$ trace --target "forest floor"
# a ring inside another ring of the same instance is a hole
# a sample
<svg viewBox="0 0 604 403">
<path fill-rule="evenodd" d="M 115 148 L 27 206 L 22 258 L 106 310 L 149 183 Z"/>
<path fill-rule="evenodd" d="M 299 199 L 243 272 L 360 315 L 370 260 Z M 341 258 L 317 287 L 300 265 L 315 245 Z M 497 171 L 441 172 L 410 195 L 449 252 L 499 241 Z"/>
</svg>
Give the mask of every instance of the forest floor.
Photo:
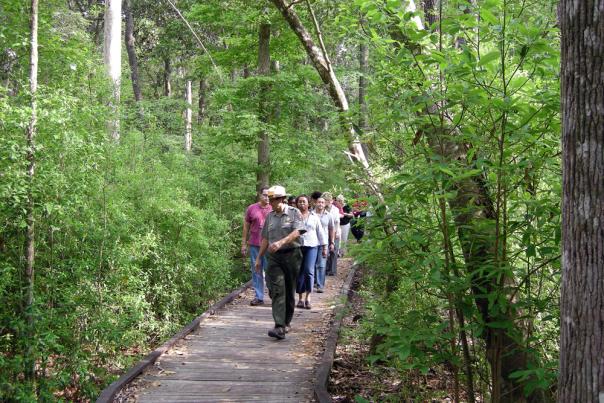
<svg viewBox="0 0 604 403">
<path fill-rule="evenodd" d="M 452 373 L 443 367 L 432 368 L 425 376 L 418 371 L 402 370 L 382 365 L 369 363 L 370 347 L 370 340 L 365 336 L 362 323 L 367 314 L 365 299 L 361 293 L 363 278 L 367 273 L 363 270 L 358 270 L 353 281 L 352 289 L 354 290 L 350 298 L 346 316 L 344 317 L 328 386 L 328 390 L 335 402 L 452 402 L 454 394 L 454 383 Z M 460 400 L 465 401 L 462 393 Z"/>
</svg>

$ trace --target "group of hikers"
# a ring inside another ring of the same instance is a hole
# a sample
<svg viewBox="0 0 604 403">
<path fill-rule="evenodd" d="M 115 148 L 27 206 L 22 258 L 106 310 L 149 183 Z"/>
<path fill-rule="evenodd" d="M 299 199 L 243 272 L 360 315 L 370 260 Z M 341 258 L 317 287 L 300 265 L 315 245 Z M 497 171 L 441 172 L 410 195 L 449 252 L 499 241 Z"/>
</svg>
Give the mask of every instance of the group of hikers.
<svg viewBox="0 0 604 403">
<path fill-rule="evenodd" d="M 326 277 L 336 275 L 338 257 L 344 256 L 351 227 L 351 220 L 362 213 L 359 209 L 354 211 L 345 202 L 344 196 L 340 195 L 334 200 L 332 193 L 315 191 L 310 196 L 303 194 L 296 197 L 287 194 L 283 186 L 273 186 L 269 188 L 263 187 L 259 190 L 258 201 L 247 208 L 244 219 L 241 251 L 244 256 L 249 255 L 255 298 L 249 303 L 253 306 L 264 304 L 264 274 L 272 302 L 272 312 L 275 324 L 274 328 L 269 330 L 268 335 L 278 339 L 283 339 L 289 330 L 295 307 L 311 310 L 311 295 L 313 291 L 320 293 L 324 292 Z M 363 233 L 356 232 L 355 237 L 359 241 Z M 296 304 L 296 293 L 299 299 Z"/>
</svg>

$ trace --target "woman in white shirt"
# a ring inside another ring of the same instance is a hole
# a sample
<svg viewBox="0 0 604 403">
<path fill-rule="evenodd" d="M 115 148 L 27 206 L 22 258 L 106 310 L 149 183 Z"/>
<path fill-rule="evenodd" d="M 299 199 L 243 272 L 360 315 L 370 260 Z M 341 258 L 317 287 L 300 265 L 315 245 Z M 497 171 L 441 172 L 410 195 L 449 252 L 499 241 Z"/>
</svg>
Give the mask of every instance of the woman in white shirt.
<svg viewBox="0 0 604 403">
<path fill-rule="evenodd" d="M 306 232 L 300 236 L 302 247 L 303 260 L 298 277 L 297 284 L 297 292 L 300 297 L 296 306 L 299 308 L 311 309 L 310 296 L 313 290 L 315 270 L 315 264 L 317 260 L 317 254 L 322 252 L 323 256 L 327 255 L 326 242 L 324 239 L 324 233 L 322 229 L 322 225 L 318 216 L 309 210 L 309 198 L 305 195 L 299 195 L 296 201 L 297 206 L 301 213 Z"/>
<path fill-rule="evenodd" d="M 317 256 L 317 261 L 315 265 L 315 278 L 316 292 L 321 294 L 324 290 L 325 284 L 326 267 L 327 257 L 329 253 L 330 244 L 333 248 L 334 239 L 331 239 L 331 234 L 335 233 L 335 230 L 333 220 L 333 216 L 325 210 L 326 201 L 321 196 L 316 201 L 314 210 L 313 211 L 318 217 L 322 225 L 324 244 L 320 245 L 326 250 L 326 254 L 318 253 Z"/>
</svg>

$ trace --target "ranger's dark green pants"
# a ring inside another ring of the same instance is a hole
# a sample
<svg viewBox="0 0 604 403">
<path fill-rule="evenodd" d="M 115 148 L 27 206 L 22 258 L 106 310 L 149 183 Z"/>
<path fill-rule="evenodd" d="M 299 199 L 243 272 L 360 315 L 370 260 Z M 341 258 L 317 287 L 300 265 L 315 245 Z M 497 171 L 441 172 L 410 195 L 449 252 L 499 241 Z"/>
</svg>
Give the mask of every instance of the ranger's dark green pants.
<svg viewBox="0 0 604 403">
<path fill-rule="evenodd" d="M 275 323 L 275 326 L 283 327 L 290 324 L 294 311 L 295 305 L 295 301 L 296 282 L 302 260 L 302 254 L 299 247 L 284 251 L 279 251 L 275 253 L 267 253 L 267 259 L 266 280 L 272 302 L 272 312 Z"/>
</svg>

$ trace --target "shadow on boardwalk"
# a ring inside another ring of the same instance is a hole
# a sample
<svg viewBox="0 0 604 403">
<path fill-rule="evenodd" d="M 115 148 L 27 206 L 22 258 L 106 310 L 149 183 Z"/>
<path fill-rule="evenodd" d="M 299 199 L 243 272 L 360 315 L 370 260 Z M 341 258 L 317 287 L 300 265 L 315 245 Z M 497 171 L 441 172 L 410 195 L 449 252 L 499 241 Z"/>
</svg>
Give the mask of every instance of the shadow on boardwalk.
<svg viewBox="0 0 604 403">
<path fill-rule="evenodd" d="M 176 344 L 116 396 L 115 402 L 236 402 L 251 401 L 274 402 L 313 402 L 313 391 L 317 367 L 323 355 L 325 342 L 340 289 L 350 269 L 351 263 L 350 259 L 340 259 L 337 277 L 328 277 L 325 294 L 312 293 L 312 310 L 296 309 L 292 323 L 292 330 L 283 341 L 268 337 L 267 332 L 274 324 L 268 297 L 264 306 L 253 307 L 249 305 L 254 291 L 250 288 L 233 301 L 201 323 L 199 327 Z"/>
</svg>

